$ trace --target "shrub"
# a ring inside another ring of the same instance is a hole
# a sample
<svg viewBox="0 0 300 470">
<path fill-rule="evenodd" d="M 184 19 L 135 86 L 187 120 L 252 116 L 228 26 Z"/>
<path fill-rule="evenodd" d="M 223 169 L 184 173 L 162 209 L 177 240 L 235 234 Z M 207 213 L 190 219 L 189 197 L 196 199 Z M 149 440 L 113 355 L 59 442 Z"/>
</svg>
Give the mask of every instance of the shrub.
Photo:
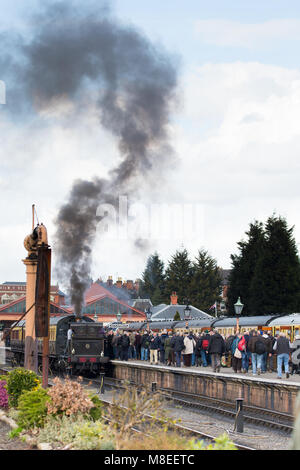
<svg viewBox="0 0 300 470">
<path fill-rule="evenodd" d="M 215 443 L 214 444 L 210 444 L 207 446 L 204 445 L 203 441 L 197 441 L 193 440 L 189 441 L 189 445 L 186 449 L 193 450 L 237 450 L 233 442 L 229 440 L 227 433 L 225 433 L 214 439 Z"/>
<path fill-rule="evenodd" d="M 85 419 L 83 415 L 74 415 L 69 417 L 65 415 L 60 416 L 62 417 L 48 416 L 45 422 L 44 428 L 41 429 L 38 436 L 38 442 L 48 442 L 56 449 L 65 447 L 67 444 L 71 449 L 92 450 L 115 450 L 115 444 L 114 440 L 111 436 L 110 428 L 99 421 L 95 422 Z"/>
<path fill-rule="evenodd" d="M 23 428 L 26 429 L 33 427 L 43 427 L 45 419 L 47 415 L 47 407 L 46 405 L 50 398 L 46 390 L 42 388 L 38 388 L 37 390 L 34 390 L 23 392 L 19 398 L 18 403 L 18 409 L 19 411 L 17 421 L 18 425 Z"/>
<path fill-rule="evenodd" d="M 7 390 L 9 398 L 9 405 L 12 406 L 17 407 L 19 398 L 21 394 L 25 391 L 29 391 L 40 386 L 40 381 L 36 373 L 32 371 L 21 368 L 17 368 L 12 371 L 6 376 L 7 384 Z"/>
<path fill-rule="evenodd" d="M 7 383 L 3 380 L 0 380 L 0 408 L 4 408 L 4 409 L 8 408 L 8 394 L 6 388 Z"/>
<path fill-rule="evenodd" d="M 99 398 L 97 395 L 93 395 L 89 397 L 93 404 L 93 407 L 90 409 L 89 414 L 93 421 L 97 421 L 97 420 L 101 419 L 103 411 L 103 403 Z"/>
<path fill-rule="evenodd" d="M 71 381 L 68 377 L 63 384 L 58 377 L 53 380 L 54 384 L 48 392 L 51 399 L 47 404 L 48 414 L 57 415 L 64 415 L 70 416 L 74 414 L 81 413 L 86 414 L 90 412 L 94 405 L 93 403 L 79 382 Z"/>
<path fill-rule="evenodd" d="M 154 435 L 158 433 L 162 430 L 168 430 L 169 426 L 177 422 L 168 417 L 165 404 L 165 400 L 163 396 L 159 391 L 155 393 L 151 391 L 150 387 L 145 387 L 139 390 L 135 387 L 131 387 L 125 383 L 125 389 L 123 393 L 113 393 L 112 402 L 103 412 L 103 416 L 109 420 L 112 429 L 116 435 L 117 443 L 120 440 L 130 440 L 133 434 L 132 428 L 138 427 L 141 430 L 147 432 L 148 435 Z"/>
</svg>

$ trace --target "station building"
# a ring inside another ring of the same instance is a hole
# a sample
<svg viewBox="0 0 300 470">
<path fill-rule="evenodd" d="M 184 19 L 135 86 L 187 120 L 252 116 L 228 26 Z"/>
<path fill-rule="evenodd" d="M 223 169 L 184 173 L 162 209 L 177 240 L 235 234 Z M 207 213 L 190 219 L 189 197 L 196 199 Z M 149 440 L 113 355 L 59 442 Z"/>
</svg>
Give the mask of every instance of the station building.
<svg viewBox="0 0 300 470">
<path fill-rule="evenodd" d="M 26 295 L 26 282 L 6 282 L 0 285 L 0 307 L 4 304 L 9 304 L 14 301 L 18 300 Z M 65 294 L 60 290 L 58 285 L 56 286 L 51 286 L 50 291 L 50 301 L 58 305 L 65 305 Z"/>
</svg>

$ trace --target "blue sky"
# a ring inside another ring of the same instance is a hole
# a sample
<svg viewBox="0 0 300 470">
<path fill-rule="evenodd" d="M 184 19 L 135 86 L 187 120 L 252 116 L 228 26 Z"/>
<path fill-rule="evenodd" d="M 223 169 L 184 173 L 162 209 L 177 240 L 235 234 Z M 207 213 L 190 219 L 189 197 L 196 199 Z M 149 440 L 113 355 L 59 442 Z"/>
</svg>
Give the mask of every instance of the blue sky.
<svg viewBox="0 0 300 470">
<path fill-rule="evenodd" d="M 296 241 L 300 244 L 300 226 L 298 219 L 300 196 L 298 188 L 300 173 L 299 155 L 300 147 L 300 1 L 276 0 L 210 0 L 154 0 L 150 2 L 134 0 L 113 0 L 111 4 L 112 13 L 123 23 L 129 23 L 140 30 L 153 42 L 162 44 L 170 53 L 178 56 L 180 65 L 180 105 L 174 111 L 171 128 L 172 142 L 178 157 L 178 163 L 166 176 L 166 183 L 154 193 L 144 194 L 144 200 L 164 203 L 174 201 L 201 207 L 203 228 L 194 239 L 182 236 L 175 240 L 157 240 L 150 244 L 149 252 L 136 253 L 130 242 L 126 245 L 107 239 L 98 241 L 98 255 L 94 261 L 93 277 L 113 275 L 134 278 L 139 276 L 151 251 L 157 250 L 167 262 L 174 250 L 184 244 L 194 256 L 199 248 L 205 247 L 224 269 L 230 267 L 230 254 L 236 252 L 236 244 L 243 236 L 250 222 L 256 218 L 263 221 L 275 211 L 285 217 L 290 225 L 295 225 Z M 99 129 L 91 106 L 82 110 L 81 123 L 75 120 L 66 126 L 63 118 L 65 110 L 52 110 L 49 116 L 49 124 L 40 130 L 26 122 L 16 124 L 7 119 L 3 105 L 0 109 L 0 206 L 2 217 L 0 228 L 0 240 L 3 261 L 0 268 L 0 282 L 24 279 L 25 271 L 21 261 L 24 252 L 22 241 L 30 228 L 31 203 L 35 202 L 51 236 L 55 230 L 52 221 L 75 178 L 84 177 L 88 179 L 107 170 L 107 161 L 117 159 L 115 145 L 108 135 Z M 14 29 L 31 34 L 26 19 L 41 3 L 36 0 L 0 0 L 3 13 L 0 17 L 0 32 Z M 94 148 L 106 149 L 100 162 L 94 154 Z M 76 161 L 71 170 L 68 165 L 72 154 Z M 76 2 L 83 8 L 89 2 Z M 45 167 L 48 172 L 48 179 L 43 176 Z M 35 191 L 28 190 L 31 184 Z"/>
</svg>

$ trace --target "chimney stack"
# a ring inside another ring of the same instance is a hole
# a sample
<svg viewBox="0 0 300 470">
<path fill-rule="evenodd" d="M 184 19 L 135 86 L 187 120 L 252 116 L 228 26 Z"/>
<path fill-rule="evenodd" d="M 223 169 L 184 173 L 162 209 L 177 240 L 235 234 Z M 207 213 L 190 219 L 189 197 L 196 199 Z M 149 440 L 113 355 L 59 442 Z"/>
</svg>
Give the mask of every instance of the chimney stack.
<svg viewBox="0 0 300 470">
<path fill-rule="evenodd" d="M 171 305 L 177 305 L 178 303 L 178 297 L 176 292 L 172 292 L 172 295 L 170 297 L 171 301 Z"/>
</svg>

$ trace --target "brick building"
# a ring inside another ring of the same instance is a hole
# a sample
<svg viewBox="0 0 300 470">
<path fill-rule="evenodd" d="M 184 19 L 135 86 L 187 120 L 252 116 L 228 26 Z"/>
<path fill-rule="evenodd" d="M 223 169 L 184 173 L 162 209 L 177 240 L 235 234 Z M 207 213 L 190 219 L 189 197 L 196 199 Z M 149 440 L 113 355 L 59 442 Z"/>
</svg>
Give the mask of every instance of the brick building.
<svg viewBox="0 0 300 470">
<path fill-rule="evenodd" d="M 25 296 L 26 294 L 26 282 L 6 282 L 0 285 L 0 305 L 8 304 L 17 300 Z M 50 293 L 50 301 L 58 305 L 65 305 L 65 295 L 59 288 L 59 286 L 51 286 Z"/>
</svg>

